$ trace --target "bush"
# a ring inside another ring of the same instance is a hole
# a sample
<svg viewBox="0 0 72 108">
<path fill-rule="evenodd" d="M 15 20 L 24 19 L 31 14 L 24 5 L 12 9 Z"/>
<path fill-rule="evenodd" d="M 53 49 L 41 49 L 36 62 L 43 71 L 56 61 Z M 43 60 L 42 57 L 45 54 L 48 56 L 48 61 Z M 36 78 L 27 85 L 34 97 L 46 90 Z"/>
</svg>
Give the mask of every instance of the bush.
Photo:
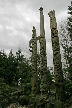
<svg viewBox="0 0 72 108">
<path fill-rule="evenodd" d="M 8 101 L 9 100 L 5 99 L 2 101 L 1 102 L 2 107 L 6 107 L 8 105 Z"/>
<path fill-rule="evenodd" d="M 28 105 L 30 97 L 28 96 L 27 96 L 24 95 L 20 96 L 18 100 L 19 104 L 24 105 Z"/>
</svg>

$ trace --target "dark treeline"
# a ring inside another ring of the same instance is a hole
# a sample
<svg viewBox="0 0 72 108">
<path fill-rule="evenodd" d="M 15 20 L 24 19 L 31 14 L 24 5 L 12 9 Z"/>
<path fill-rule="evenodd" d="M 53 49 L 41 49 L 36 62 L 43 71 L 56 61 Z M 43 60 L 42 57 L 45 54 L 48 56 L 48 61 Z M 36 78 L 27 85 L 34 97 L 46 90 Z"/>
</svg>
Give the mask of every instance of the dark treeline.
<svg viewBox="0 0 72 108">
<path fill-rule="evenodd" d="M 24 57 L 24 56 L 21 51 L 21 49 L 19 49 L 16 53 L 16 55 L 13 54 L 11 49 L 10 53 L 7 55 L 4 51 L 4 50 L 2 51 L 1 49 L 0 54 L 0 101 L 3 106 L 7 105 L 7 103 L 13 102 L 12 101 L 13 100 L 15 99 L 13 97 L 13 99 L 12 98 L 10 102 L 8 101 L 10 100 L 9 97 L 12 97 L 8 95 L 11 93 L 15 93 L 15 91 L 23 90 L 24 91 L 24 95 L 29 95 L 30 93 L 31 88 L 30 79 L 31 75 L 30 77 L 31 69 L 31 65 L 28 59 Z M 21 95 L 20 93 L 19 97 Z M 23 92 L 22 93 L 23 95 Z"/>
<path fill-rule="evenodd" d="M 5 55 L 7 54 L 3 51 L 0 51 L 0 78 L 3 78 L 5 83 L 11 86 L 13 85 L 14 86 L 18 86 L 18 82 L 20 82 L 18 81 L 21 77 L 21 82 L 20 80 L 21 84 L 23 83 L 27 83 L 30 82 L 30 74 L 29 76 L 31 67 L 29 63 L 29 62 L 24 56 L 21 52 L 21 49 L 20 49 L 16 52 L 16 56 L 12 53 L 12 49 L 9 54 L 10 55 Z"/>
</svg>

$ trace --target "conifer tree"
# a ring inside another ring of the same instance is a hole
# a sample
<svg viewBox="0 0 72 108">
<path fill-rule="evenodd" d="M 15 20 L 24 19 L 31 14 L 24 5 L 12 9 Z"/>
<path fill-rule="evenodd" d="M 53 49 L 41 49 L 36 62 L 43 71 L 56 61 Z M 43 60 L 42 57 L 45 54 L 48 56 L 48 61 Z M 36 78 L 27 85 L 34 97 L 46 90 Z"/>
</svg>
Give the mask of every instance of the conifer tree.
<svg viewBox="0 0 72 108">
<path fill-rule="evenodd" d="M 69 6 L 68 7 L 68 13 L 69 15 L 67 25 L 68 34 L 70 41 L 68 51 L 69 49 L 69 55 L 68 59 L 69 69 L 68 67 L 69 74 L 69 78 L 72 82 L 72 1 L 71 0 L 71 5 Z"/>
</svg>

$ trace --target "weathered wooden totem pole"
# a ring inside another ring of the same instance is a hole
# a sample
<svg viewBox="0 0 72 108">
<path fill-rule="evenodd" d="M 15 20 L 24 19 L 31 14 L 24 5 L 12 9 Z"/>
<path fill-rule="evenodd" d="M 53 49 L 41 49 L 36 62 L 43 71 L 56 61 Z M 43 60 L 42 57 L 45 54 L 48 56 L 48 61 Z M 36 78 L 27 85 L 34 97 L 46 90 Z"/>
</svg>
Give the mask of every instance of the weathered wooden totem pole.
<svg viewBox="0 0 72 108">
<path fill-rule="evenodd" d="M 33 49 L 29 51 L 32 52 L 31 60 L 32 62 L 32 69 L 31 76 L 32 90 L 32 94 L 31 92 L 32 96 L 35 96 L 36 95 L 37 83 L 37 45 L 36 34 L 36 30 L 34 26 L 33 27 L 33 31 L 32 29 L 33 35 L 32 33 L 32 38 L 29 42 L 30 49 L 31 48 Z"/>
<path fill-rule="evenodd" d="M 40 68 L 41 78 L 41 82 L 40 87 L 41 95 L 43 95 L 47 94 L 48 89 L 47 78 L 47 62 L 46 49 L 46 45 L 45 34 L 44 25 L 44 21 L 43 8 L 42 7 L 38 10 L 40 10 L 40 34 L 39 38 L 40 48 Z"/>
<path fill-rule="evenodd" d="M 55 77 L 53 78 L 55 78 L 55 82 L 56 94 L 56 100 L 58 100 L 63 101 L 64 99 L 64 90 L 63 77 L 62 67 L 61 58 L 60 50 L 59 41 L 58 33 L 56 19 L 55 15 L 55 11 L 53 10 L 54 11 L 50 11 L 48 14 L 50 18 L 50 22 L 51 36 L 52 43 L 53 55 L 53 59 L 54 69 L 54 73 Z"/>
<path fill-rule="evenodd" d="M 45 102 L 47 98 L 48 89 L 47 74 L 47 62 L 46 49 L 46 45 L 45 34 L 44 25 L 44 21 L 43 8 L 42 7 L 38 10 L 40 10 L 40 36 L 36 37 L 36 31 L 34 26 L 33 29 L 33 33 L 32 38 L 29 43 L 30 48 L 32 48 L 31 53 L 32 51 L 32 58 L 31 56 L 32 60 L 32 79 L 31 77 L 32 84 L 32 98 L 31 98 L 29 107 L 34 107 L 34 104 L 35 102 L 37 106 L 41 106 L 43 103 L 45 103 Z M 37 75 L 37 40 L 39 40 L 40 46 L 40 71 L 41 77 L 40 90 L 41 94 L 37 95 L 39 96 L 36 95 L 37 92 L 36 93 L 37 81 L 38 79 L 36 78 L 38 78 Z M 41 100 L 43 101 L 44 98 L 44 102 L 40 102 L 42 101 Z M 35 98 L 35 94 L 36 96 Z M 42 106 L 41 108 L 43 108 Z"/>
</svg>

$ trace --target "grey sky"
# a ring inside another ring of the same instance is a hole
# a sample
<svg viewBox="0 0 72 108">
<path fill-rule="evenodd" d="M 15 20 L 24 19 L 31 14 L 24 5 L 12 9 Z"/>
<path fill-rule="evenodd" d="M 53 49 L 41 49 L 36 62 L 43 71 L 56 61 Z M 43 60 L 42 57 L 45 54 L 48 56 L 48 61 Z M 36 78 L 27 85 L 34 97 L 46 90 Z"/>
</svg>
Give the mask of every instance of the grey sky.
<svg viewBox="0 0 72 108">
<path fill-rule="evenodd" d="M 50 39 L 51 41 L 50 30 L 50 22 L 49 22 L 50 20 L 48 14 L 49 11 L 54 9 L 56 14 L 57 23 L 59 23 L 61 20 L 62 19 L 66 17 L 67 15 L 67 11 L 68 5 L 70 5 L 71 0 L 0 0 L 0 49 L 5 49 L 6 52 L 9 52 L 11 48 L 12 50 L 13 48 L 13 52 L 16 52 L 19 47 L 24 51 L 24 49 L 27 53 L 25 53 L 27 56 L 28 51 L 29 47 L 28 45 L 32 35 L 32 27 L 34 26 L 36 27 L 37 35 L 37 36 L 39 35 L 40 21 L 40 15 L 39 8 L 42 7 L 43 7 L 44 11 L 45 29 L 46 38 L 47 46 L 47 54 L 48 62 L 48 66 L 51 66 L 52 64 L 52 52 L 51 43 Z"/>
</svg>

